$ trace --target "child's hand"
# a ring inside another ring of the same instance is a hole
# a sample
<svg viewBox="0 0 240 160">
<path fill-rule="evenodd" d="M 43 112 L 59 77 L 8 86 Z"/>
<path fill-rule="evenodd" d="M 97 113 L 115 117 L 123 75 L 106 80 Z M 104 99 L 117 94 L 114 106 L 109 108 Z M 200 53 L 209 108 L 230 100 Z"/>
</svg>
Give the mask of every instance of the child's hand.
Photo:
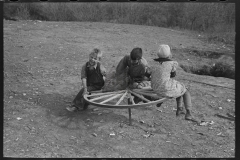
<svg viewBox="0 0 240 160">
<path fill-rule="evenodd" d="M 83 94 L 83 95 L 88 94 L 89 94 L 89 91 L 88 93 L 87 88 L 85 88 Z"/>
</svg>

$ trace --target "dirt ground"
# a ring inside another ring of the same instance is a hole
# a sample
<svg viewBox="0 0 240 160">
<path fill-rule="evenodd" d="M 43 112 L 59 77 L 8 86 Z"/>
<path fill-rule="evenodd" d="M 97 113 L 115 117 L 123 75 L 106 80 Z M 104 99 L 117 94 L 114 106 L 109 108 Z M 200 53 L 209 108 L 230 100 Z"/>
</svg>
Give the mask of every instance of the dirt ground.
<svg viewBox="0 0 240 160">
<path fill-rule="evenodd" d="M 226 78 L 196 75 L 184 72 L 181 68 L 178 69 L 176 79 L 184 83 L 190 90 L 192 98 L 194 116 L 200 120 L 200 124 L 184 120 L 183 116 L 175 117 L 176 107 L 175 99 L 164 102 L 160 108 L 154 106 L 132 109 L 133 126 L 128 126 L 128 109 L 115 109 L 101 108 L 90 105 L 88 111 L 69 112 L 65 109 L 81 88 L 80 71 L 82 66 L 88 59 L 89 51 L 94 47 L 99 47 L 103 52 L 103 63 L 109 73 L 114 70 L 119 60 L 137 46 L 143 48 L 144 56 L 150 64 L 155 55 L 159 43 L 169 44 L 173 49 L 174 59 L 182 63 L 204 63 L 203 59 L 181 51 L 185 48 L 190 49 L 223 52 L 235 52 L 231 47 L 208 43 L 201 40 L 198 35 L 187 32 L 182 32 L 170 29 L 155 27 L 123 24 L 78 22 L 52 22 L 30 21 L 4 21 L 4 114 L 3 157 L 10 157 L 61 158 L 82 158 L 86 157 L 99 158 L 210 158 L 235 158 L 235 80 Z"/>
</svg>

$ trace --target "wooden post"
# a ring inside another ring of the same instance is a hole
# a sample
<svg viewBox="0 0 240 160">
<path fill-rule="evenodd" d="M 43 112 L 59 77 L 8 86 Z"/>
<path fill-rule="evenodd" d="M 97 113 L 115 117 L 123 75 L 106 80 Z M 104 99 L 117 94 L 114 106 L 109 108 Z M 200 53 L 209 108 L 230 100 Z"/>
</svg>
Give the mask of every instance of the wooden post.
<svg viewBox="0 0 240 160">
<path fill-rule="evenodd" d="M 128 104 L 130 105 L 131 104 L 135 104 L 132 97 L 130 93 L 128 95 Z M 128 108 L 129 116 L 129 125 L 131 126 L 132 125 L 131 116 L 131 108 Z"/>
<path fill-rule="evenodd" d="M 132 125 L 131 118 L 131 108 L 128 108 L 129 116 L 129 125 L 131 126 Z"/>
</svg>

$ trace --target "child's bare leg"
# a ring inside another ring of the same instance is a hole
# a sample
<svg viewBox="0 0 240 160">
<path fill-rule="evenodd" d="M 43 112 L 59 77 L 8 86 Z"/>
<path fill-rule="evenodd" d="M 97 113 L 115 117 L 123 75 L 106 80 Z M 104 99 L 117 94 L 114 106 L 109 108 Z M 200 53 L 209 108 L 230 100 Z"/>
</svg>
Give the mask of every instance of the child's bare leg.
<svg viewBox="0 0 240 160">
<path fill-rule="evenodd" d="M 88 92 L 94 91 L 101 90 L 103 86 L 88 86 L 87 89 Z M 88 107 L 89 103 L 85 101 L 84 97 L 83 96 L 82 94 L 81 103 L 82 101 L 83 110 L 86 110 Z"/>
<path fill-rule="evenodd" d="M 74 99 L 72 103 L 77 106 L 80 106 L 82 101 L 83 93 L 84 92 L 84 88 L 82 88 Z"/>
<path fill-rule="evenodd" d="M 183 99 L 181 95 L 180 97 L 178 97 L 176 98 L 177 106 L 176 116 L 179 116 L 181 114 L 185 114 L 185 112 L 183 110 L 182 103 L 182 99 Z"/>
<path fill-rule="evenodd" d="M 84 89 L 82 88 L 72 102 L 71 106 L 69 106 L 66 108 L 67 110 L 72 112 L 73 111 L 77 110 L 81 105 L 83 92 L 84 92 Z"/>
<path fill-rule="evenodd" d="M 188 120 L 192 120 L 193 118 L 191 113 L 192 107 L 191 97 L 189 91 L 188 90 L 184 93 L 183 98 L 183 99 L 186 111 L 185 119 Z"/>
</svg>

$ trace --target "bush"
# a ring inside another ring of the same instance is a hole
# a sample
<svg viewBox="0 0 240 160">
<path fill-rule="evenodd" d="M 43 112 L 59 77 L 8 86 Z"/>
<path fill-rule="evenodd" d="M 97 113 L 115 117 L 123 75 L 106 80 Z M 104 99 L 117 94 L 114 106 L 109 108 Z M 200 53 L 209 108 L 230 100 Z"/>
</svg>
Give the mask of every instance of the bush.
<svg viewBox="0 0 240 160">
<path fill-rule="evenodd" d="M 224 77 L 228 78 L 235 79 L 235 67 L 231 65 L 224 62 L 217 62 L 211 69 L 211 75 L 217 77 Z"/>
<path fill-rule="evenodd" d="M 232 65 L 223 61 L 219 61 L 211 65 L 196 66 L 192 66 L 184 65 L 180 64 L 180 67 L 186 72 L 201 75 L 205 75 L 217 77 L 223 77 L 228 78 L 235 79 L 235 67 Z"/>
</svg>

